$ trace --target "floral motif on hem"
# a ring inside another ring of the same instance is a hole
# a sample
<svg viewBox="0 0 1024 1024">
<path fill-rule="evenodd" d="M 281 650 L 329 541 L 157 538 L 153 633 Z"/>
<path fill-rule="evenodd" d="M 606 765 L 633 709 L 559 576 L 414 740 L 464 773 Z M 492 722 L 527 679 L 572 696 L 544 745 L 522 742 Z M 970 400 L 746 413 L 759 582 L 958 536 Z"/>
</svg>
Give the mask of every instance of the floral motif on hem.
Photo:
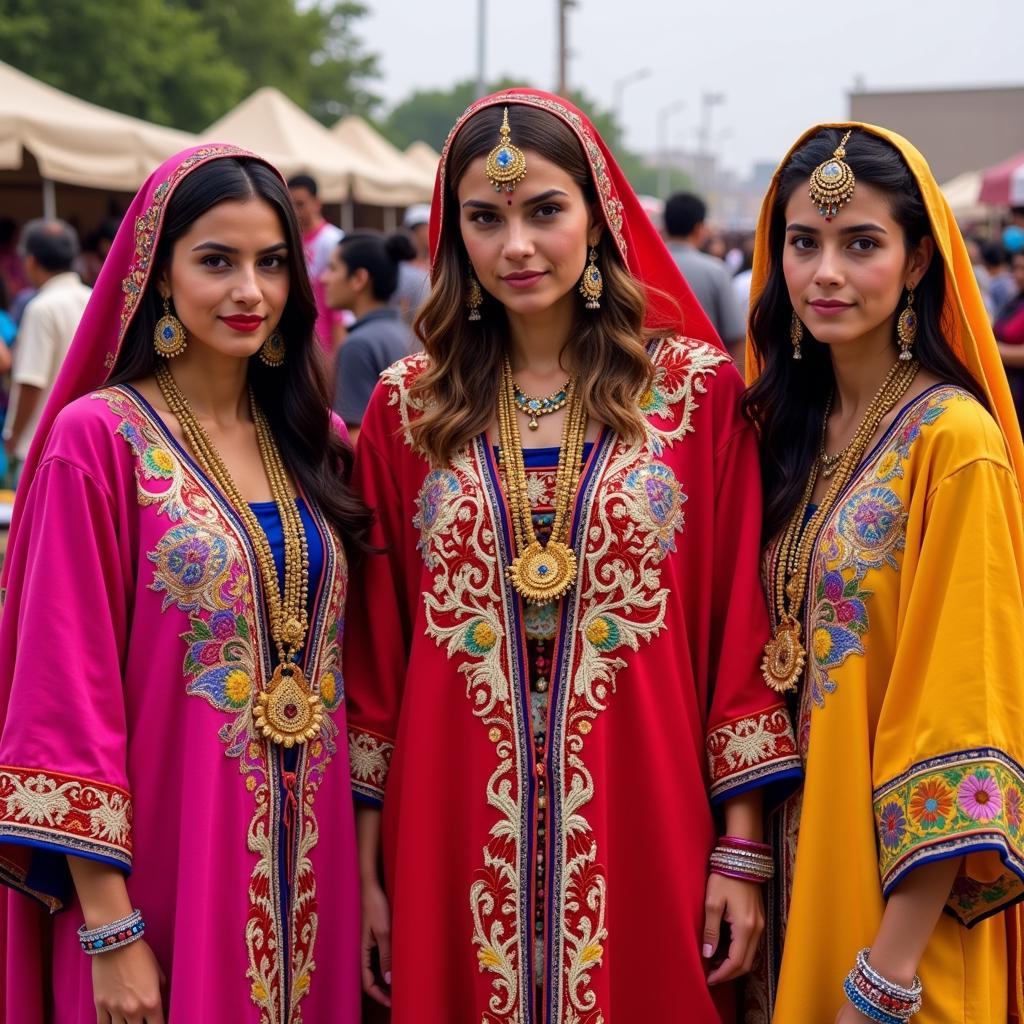
<svg viewBox="0 0 1024 1024">
<path fill-rule="evenodd" d="M 355 794 L 365 796 L 376 802 L 382 802 L 384 797 L 386 782 L 394 747 L 391 741 L 372 732 L 349 725 L 348 730 L 348 741 L 351 782 Z"/>
<path fill-rule="evenodd" d="M 19 839 L 30 845 L 47 844 L 116 862 L 130 869 L 132 861 L 132 799 L 128 790 L 97 781 L 43 769 L 18 766 L 0 766 L 0 836 Z"/>
<path fill-rule="evenodd" d="M 657 460 L 664 450 L 693 431 L 698 396 L 706 393 L 706 381 L 728 357 L 718 348 L 691 339 L 673 338 L 658 342 L 651 354 L 657 371 L 650 399 L 648 437 L 632 445 L 605 439 L 595 458 L 581 521 L 574 529 L 581 574 L 568 620 L 569 652 L 562 672 L 561 701 L 552 738 L 552 847 L 551 917 L 554 923 L 548 1016 L 576 1024 L 597 1024 L 604 1019 L 593 984 L 593 973 L 602 966 L 607 942 L 607 880 L 592 827 L 584 813 L 596 790 L 583 756 L 585 741 L 600 713 L 609 706 L 626 649 L 636 651 L 663 631 L 669 590 L 662 586 L 659 564 L 674 547 L 675 534 L 682 531 L 685 495 L 670 468 Z M 498 762 L 487 783 L 487 802 L 499 815 L 483 851 L 484 862 L 469 894 L 478 967 L 493 976 L 482 1024 L 522 1024 L 534 995 L 524 987 L 533 922 L 523 919 L 532 870 L 524 862 L 527 784 L 519 739 L 527 713 L 513 698 L 516 631 L 510 603 L 514 596 L 504 583 L 497 529 L 501 498 L 492 493 L 484 443 L 478 443 L 454 455 L 448 467 L 425 476 L 413 522 L 421 534 L 418 546 L 427 568 L 435 571 L 432 589 L 424 594 L 428 634 L 458 663 L 474 713 L 486 727 Z M 409 424 L 421 410 L 408 389 L 429 363 L 423 355 L 404 359 L 381 375 L 410 446 Z"/>
<path fill-rule="evenodd" d="M 730 791 L 747 786 L 755 781 L 767 782 L 772 776 L 788 774 L 802 767 L 788 713 L 782 707 L 773 707 L 752 715 L 743 716 L 719 726 L 708 734 L 706 741 L 711 800 L 715 803 L 727 796 Z"/>
<path fill-rule="evenodd" d="M 247 850 L 257 857 L 248 883 L 249 913 L 245 931 L 251 999 L 260 1010 L 260 1024 L 301 1024 L 301 1001 L 310 988 L 318 920 L 315 873 L 309 856 L 320 835 L 313 805 L 326 768 L 336 752 L 337 725 L 328 713 L 320 736 L 306 746 L 300 762 L 301 792 L 291 892 L 290 949 L 283 949 L 284 930 L 279 904 L 279 866 L 280 812 L 275 808 L 279 786 L 275 757 L 270 743 L 254 733 L 252 703 L 266 679 L 266 627 L 254 604 L 252 583 L 257 573 L 246 557 L 244 544 L 224 509 L 223 498 L 181 459 L 130 389 L 115 386 L 94 393 L 120 420 L 116 432 L 128 443 L 137 459 L 136 476 L 139 503 L 167 516 L 172 524 L 148 557 L 155 567 L 151 590 L 163 595 L 162 611 L 175 609 L 187 616 L 189 628 L 180 635 L 185 644 L 183 671 L 187 694 L 201 697 L 228 718 L 217 730 L 228 757 L 234 758 L 255 806 L 246 836 Z M 341 629 L 347 580 L 343 551 L 325 546 L 323 602 L 311 635 L 324 628 L 332 643 L 318 642 L 307 656 L 307 677 L 329 713 L 341 704 L 337 637 Z M 290 1005 L 286 1005 L 285 976 L 291 970 Z"/>
<path fill-rule="evenodd" d="M 883 892 L 886 896 L 908 871 L 921 863 L 945 857 L 996 850 L 1009 871 L 993 881 L 981 881 L 964 874 L 957 880 L 946 908 L 967 926 L 1024 897 L 1024 768 L 997 749 L 981 748 L 937 757 L 912 766 L 907 772 L 876 790 L 873 799 Z"/>
</svg>

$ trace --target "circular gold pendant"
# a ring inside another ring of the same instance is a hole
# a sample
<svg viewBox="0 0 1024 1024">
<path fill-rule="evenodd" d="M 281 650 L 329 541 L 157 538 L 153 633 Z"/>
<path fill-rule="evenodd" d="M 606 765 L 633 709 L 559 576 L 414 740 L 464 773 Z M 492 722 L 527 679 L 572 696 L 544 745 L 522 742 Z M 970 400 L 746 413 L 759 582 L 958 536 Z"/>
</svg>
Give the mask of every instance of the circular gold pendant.
<svg viewBox="0 0 1024 1024">
<path fill-rule="evenodd" d="M 550 541 L 544 546 L 535 540 L 514 560 L 508 570 L 509 577 L 516 591 L 528 602 L 540 604 L 560 599 L 575 583 L 577 572 L 576 554 L 566 545 L 557 541 Z"/>
<path fill-rule="evenodd" d="M 312 693 L 300 668 L 292 663 L 278 666 L 267 689 L 257 695 L 254 708 L 255 727 L 265 737 L 288 748 L 314 739 L 321 731 L 323 716 L 323 707 L 319 696 Z"/>
<path fill-rule="evenodd" d="M 806 653 L 800 638 L 800 623 L 791 616 L 787 615 L 778 624 L 772 637 L 765 646 L 761 668 L 766 683 L 774 691 L 780 693 L 795 691 L 806 661 Z"/>
</svg>

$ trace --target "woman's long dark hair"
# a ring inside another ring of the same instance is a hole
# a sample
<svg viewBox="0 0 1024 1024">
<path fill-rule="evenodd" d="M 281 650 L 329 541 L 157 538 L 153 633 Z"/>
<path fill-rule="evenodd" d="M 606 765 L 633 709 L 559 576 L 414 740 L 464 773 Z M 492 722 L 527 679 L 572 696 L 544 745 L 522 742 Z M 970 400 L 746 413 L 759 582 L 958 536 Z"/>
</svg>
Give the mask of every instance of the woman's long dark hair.
<svg viewBox="0 0 1024 1024">
<path fill-rule="evenodd" d="M 155 283 L 170 258 L 175 242 L 186 233 L 195 220 L 222 201 L 262 198 L 276 209 L 288 244 L 289 296 L 278 327 L 287 344 L 284 365 L 272 369 L 253 356 L 249 362 L 249 381 L 257 400 L 266 415 L 286 466 L 309 499 L 315 503 L 342 539 L 350 558 L 368 549 L 366 538 L 374 515 L 347 485 L 353 460 L 352 448 L 342 442 L 332 427 L 329 414 L 331 396 L 315 342 L 316 305 L 303 257 L 301 236 L 286 188 L 274 172 L 263 163 L 243 157 L 212 160 L 193 171 L 178 186 L 168 204 L 149 282 L 125 338 L 108 383 L 127 383 L 152 375 L 161 361 L 152 344 L 154 326 L 162 314 L 162 302 Z"/>
<path fill-rule="evenodd" d="M 753 348 L 762 366 L 762 373 L 744 396 L 742 408 L 759 432 L 764 494 L 764 536 L 769 540 L 779 533 L 798 505 L 818 451 L 826 403 L 835 383 L 829 349 L 804 330 L 801 361 L 793 360 L 790 333 L 792 309 L 782 268 L 786 205 L 795 191 L 806 186 L 813 169 L 829 158 L 840 143 L 842 130 L 822 129 L 795 152 L 781 174 L 769 226 L 770 267 L 765 286 L 751 313 L 750 331 Z M 867 183 L 886 193 L 894 220 L 902 227 L 908 254 L 932 231 L 922 194 L 901 155 L 891 144 L 876 135 L 855 130 L 846 148 L 846 159 L 859 183 Z M 945 266 L 937 252 L 914 293 L 919 325 L 913 351 L 922 368 L 943 381 L 964 388 L 984 404 L 988 404 L 977 381 L 955 355 L 946 338 L 954 326 L 942 323 L 945 306 Z"/>
</svg>

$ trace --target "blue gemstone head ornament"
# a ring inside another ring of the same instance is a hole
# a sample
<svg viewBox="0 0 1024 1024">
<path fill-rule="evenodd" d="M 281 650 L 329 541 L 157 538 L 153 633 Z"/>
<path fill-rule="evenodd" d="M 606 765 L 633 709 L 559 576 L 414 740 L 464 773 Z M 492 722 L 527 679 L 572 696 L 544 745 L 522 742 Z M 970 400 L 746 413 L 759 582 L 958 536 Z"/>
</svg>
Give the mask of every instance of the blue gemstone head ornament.
<svg viewBox="0 0 1024 1024">
<path fill-rule="evenodd" d="M 853 195 L 855 186 L 855 177 L 853 171 L 845 161 L 846 152 L 845 147 L 853 132 L 849 129 L 829 159 L 818 165 L 811 175 L 809 185 L 809 196 L 817 207 L 820 214 L 827 220 L 831 220 L 843 205 L 849 202 Z"/>
<path fill-rule="evenodd" d="M 498 144 L 492 149 L 488 155 L 485 167 L 485 174 L 497 192 L 512 193 L 516 187 L 526 176 L 526 159 L 521 149 L 511 143 L 508 110 L 507 106 L 504 111 Z"/>
</svg>

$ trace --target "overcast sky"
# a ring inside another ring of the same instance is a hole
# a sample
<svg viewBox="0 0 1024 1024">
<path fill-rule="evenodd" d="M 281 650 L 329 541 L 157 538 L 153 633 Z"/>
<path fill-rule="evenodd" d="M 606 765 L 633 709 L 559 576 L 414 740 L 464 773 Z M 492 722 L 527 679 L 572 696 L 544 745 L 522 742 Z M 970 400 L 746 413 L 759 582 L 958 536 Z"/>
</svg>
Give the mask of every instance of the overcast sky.
<svg viewBox="0 0 1024 1024">
<path fill-rule="evenodd" d="M 869 89 L 1024 84 L 1024 0 L 860 0 L 837 4 L 827 0 L 580 0 L 570 14 L 570 82 L 611 108 L 615 80 L 647 67 L 650 76 L 624 89 L 622 109 L 628 146 L 643 151 L 657 148 L 659 112 L 681 100 L 686 106 L 665 119 L 670 144 L 694 148 L 703 92 L 722 92 L 726 100 L 713 111 L 712 142 L 727 165 L 745 174 L 755 160 L 778 160 L 798 134 L 810 124 L 847 115 L 847 94 L 859 77 Z M 442 88 L 476 73 L 477 0 L 365 0 L 372 12 L 359 26 L 368 48 L 380 54 L 384 76 L 377 88 L 390 106 L 417 88 Z M 556 0 L 487 0 L 487 75 L 506 75 L 552 89 L 556 74 Z"/>
</svg>

